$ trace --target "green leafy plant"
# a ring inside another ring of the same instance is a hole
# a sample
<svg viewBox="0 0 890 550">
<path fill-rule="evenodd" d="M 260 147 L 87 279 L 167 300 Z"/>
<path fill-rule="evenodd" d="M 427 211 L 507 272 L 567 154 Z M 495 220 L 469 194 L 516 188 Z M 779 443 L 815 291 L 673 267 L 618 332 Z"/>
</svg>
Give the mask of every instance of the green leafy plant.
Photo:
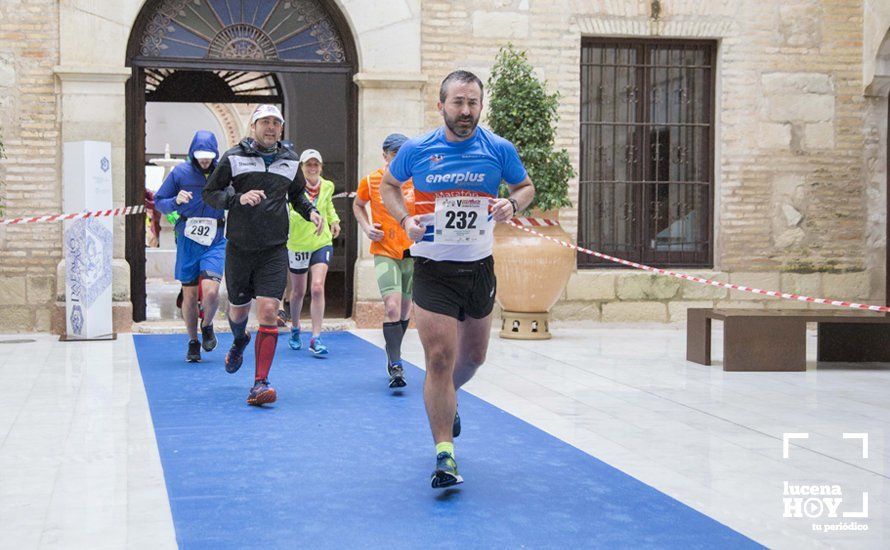
<svg viewBox="0 0 890 550">
<path fill-rule="evenodd" d="M 572 204 L 568 197 L 568 182 L 575 175 L 566 150 L 554 151 L 559 93 L 548 93 L 545 84 L 533 74 L 533 67 L 528 61 L 526 52 L 515 50 L 511 43 L 499 50 L 488 83 L 489 90 L 488 107 L 488 125 L 496 133 L 514 143 L 536 189 L 535 199 L 527 210 L 536 209 L 544 211 L 566 207 Z M 507 196 L 507 187 L 502 184 L 500 191 L 501 196 Z"/>
</svg>

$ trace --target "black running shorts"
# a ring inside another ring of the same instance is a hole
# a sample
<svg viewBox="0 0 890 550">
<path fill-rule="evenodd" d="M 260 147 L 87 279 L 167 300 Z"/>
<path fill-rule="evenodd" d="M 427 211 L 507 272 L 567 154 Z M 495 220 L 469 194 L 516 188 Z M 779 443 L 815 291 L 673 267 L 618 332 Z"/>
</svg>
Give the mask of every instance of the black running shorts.
<svg viewBox="0 0 890 550">
<path fill-rule="evenodd" d="M 285 289 L 287 280 L 288 260 L 286 245 L 284 243 L 270 248 L 259 250 L 245 250 L 237 248 L 232 241 L 228 241 L 226 250 L 225 277 L 229 303 L 236 306 L 248 304 L 254 297 L 265 297 L 281 299 Z"/>
<path fill-rule="evenodd" d="M 480 260 L 469 262 L 445 261 L 437 261 L 415 256 L 414 266 L 413 301 L 420 307 L 428 311 L 449 316 L 463 322 L 467 315 L 480 320 L 492 312 L 496 291 L 496 281 L 493 258 L 490 256 Z"/>
</svg>

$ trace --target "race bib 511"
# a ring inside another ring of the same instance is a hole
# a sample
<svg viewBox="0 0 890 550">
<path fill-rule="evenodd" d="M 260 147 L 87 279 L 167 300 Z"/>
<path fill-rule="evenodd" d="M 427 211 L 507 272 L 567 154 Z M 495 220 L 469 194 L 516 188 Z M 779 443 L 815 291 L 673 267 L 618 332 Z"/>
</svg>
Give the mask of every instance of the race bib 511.
<svg viewBox="0 0 890 550">
<path fill-rule="evenodd" d="M 289 266 L 291 269 L 298 270 L 308 269 L 312 252 L 297 252 L 288 250 Z"/>
</svg>

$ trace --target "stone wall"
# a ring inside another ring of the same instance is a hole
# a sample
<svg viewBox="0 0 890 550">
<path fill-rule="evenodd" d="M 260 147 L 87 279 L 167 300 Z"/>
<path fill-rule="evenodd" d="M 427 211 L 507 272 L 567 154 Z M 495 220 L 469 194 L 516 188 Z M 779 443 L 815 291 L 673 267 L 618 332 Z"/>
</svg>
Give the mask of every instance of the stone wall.
<svg viewBox="0 0 890 550">
<path fill-rule="evenodd" d="M 0 128 L 6 148 L 6 159 L 0 161 L 0 194 L 7 218 L 24 214 L 56 212 L 61 207 L 59 125 L 56 82 L 52 71 L 59 58 L 58 2 L 51 0 L 34 0 L 27 2 L 0 2 Z M 61 226 L 57 224 L 31 224 L 15 226 L 0 226 L 0 332 L 37 330 L 48 331 L 54 294 L 56 267 L 61 257 Z"/>
<path fill-rule="evenodd" d="M 619 270 L 580 270 L 574 274 L 563 299 L 555 305 L 552 313 L 553 319 L 568 320 L 590 320 L 610 322 L 656 321 L 661 322 L 685 322 L 687 307 L 740 307 L 756 309 L 788 308 L 799 309 L 814 309 L 832 307 L 779 299 L 753 293 L 731 290 L 678 279 L 623 269 Z M 750 272 L 746 271 L 682 270 L 686 273 L 704 278 L 762 289 L 801 294 L 816 297 L 842 297 L 860 302 L 870 298 L 872 283 L 870 273 L 863 271 L 852 273 L 786 273 L 770 271 Z"/>
<path fill-rule="evenodd" d="M 562 95 L 557 145 L 568 149 L 577 168 L 579 156 L 580 77 L 579 59 L 582 36 L 709 39 L 718 43 L 716 110 L 715 239 L 712 275 L 751 286 L 845 299 L 882 299 L 883 274 L 865 270 L 875 266 L 873 251 L 884 248 L 884 242 L 870 237 L 866 221 L 874 191 L 867 195 L 867 177 L 863 170 L 865 100 L 862 79 L 863 4 L 861 0 L 794 0 L 778 3 L 768 0 L 663 2 L 659 20 L 652 20 L 649 1 L 489 0 L 428 1 L 423 4 L 423 71 L 430 79 L 423 96 L 427 99 L 427 127 L 442 123 L 435 106 L 438 81 L 454 68 L 467 68 L 486 80 L 498 48 L 509 42 L 526 50 L 540 77 Z M 651 280 L 651 276 L 623 270 L 579 270 L 571 281 L 563 300 L 555 306 L 554 317 L 612 320 L 678 320 L 687 306 L 708 304 L 773 307 L 776 301 L 706 287 L 695 289 L 671 280 Z M 560 220 L 572 234 L 576 231 L 576 207 L 560 211 Z M 572 180 L 570 195 L 577 205 L 578 183 Z M 807 307 L 804 303 L 782 302 L 786 307 Z"/>
<path fill-rule="evenodd" d="M 870 61 L 886 31 L 887 10 L 877 0 L 664 0 L 659 20 L 652 20 L 649 0 L 401 0 L 385 11 L 363 0 L 335 0 L 349 22 L 359 53 L 359 168 L 362 175 L 379 165 L 379 141 L 394 129 L 413 133 L 441 123 L 435 109 L 438 81 L 454 68 L 468 68 L 486 80 L 498 47 L 510 41 L 526 50 L 539 75 L 562 94 L 557 146 L 567 148 L 576 167 L 579 159 L 580 42 L 583 35 L 709 39 L 718 43 L 716 106 L 715 263 L 706 273 L 750 285 L 841 298 L 878 300 L 883 298 L 886 96 L 864 97 L 863 74 L 881 74 L 883 65 Z M 9 158 L 0 162 L 7 215 L 57 211 L 61 208 L 60 153 L 61 141 L 100 137 L 113 143 L 115 203 L 123 201 L 125 45 L 142 0 L 77 2 L 0 0 L 0 121 Z M 670 320 L 681 318 L 685 305 L 710 303 L 774 307 L 775 301 L 660 280 L 626 270 L 578 270 L 554 313 L 557 318 Z M 61 256 L 60 225 L 32 225 L 0 228 L 0 331 L 48 330 Z M 356 267 L 356 310 L 374 318 L 381 312 L 370 260 L 364 251 Z M 128 295 L 121 223 L 116 224 L 115 297 L 122 303 Z M 578 210 L 568 207 L 559 216 L 569 233 L 576 232 Z M 578 181 L 570 182 L 570 196 L 577 202 Z M 359 250 L 367 249 L 367 240 L 360 237 Z M 868 9 L 882 17 L 863 17 Z"/>
</svg>

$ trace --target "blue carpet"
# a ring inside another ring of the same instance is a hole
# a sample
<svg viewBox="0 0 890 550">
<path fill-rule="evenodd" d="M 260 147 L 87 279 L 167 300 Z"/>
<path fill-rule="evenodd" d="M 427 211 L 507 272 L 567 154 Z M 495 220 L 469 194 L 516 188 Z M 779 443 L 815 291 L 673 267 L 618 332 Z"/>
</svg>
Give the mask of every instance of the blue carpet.
<svg viewBox="0 0 890 550">
<path fill-rule="evenodd" d="M 279 402 L 264 408 L 247 407 L 245 400 L 253 379 L 253 344 L 246 350 L 243 369 L 233 376 L 224 372 L 223 361 L 232 336 L 221 333 L 219 347 L 196 366 L 184 363 L 186 339 L 180 335 L 135 335 L 134 340 L 152 414 L 179 545 L 183 548 L 303 547 L 374 548 L 561 548 L 616 547 L 650 548 L 759 547 L 753 541 L 658 491 L 485 402 L 461 391 L 459 399 L 464 428 L 455 448 L 464 484 L 448 491 L 430 489 L 429 476 L 434 466 L 434 452 L 422 400 L 422 370 L 406 365 L 408 386 L 400 397 L 386 387 L 384 351 L 348 333 L 332 333 L 324 338 L 332 353 L 325 359 L 316 359 L 307 351 L 291 352 L 282 335 L 269 381 L 279 390 Z"/>
</svg>

